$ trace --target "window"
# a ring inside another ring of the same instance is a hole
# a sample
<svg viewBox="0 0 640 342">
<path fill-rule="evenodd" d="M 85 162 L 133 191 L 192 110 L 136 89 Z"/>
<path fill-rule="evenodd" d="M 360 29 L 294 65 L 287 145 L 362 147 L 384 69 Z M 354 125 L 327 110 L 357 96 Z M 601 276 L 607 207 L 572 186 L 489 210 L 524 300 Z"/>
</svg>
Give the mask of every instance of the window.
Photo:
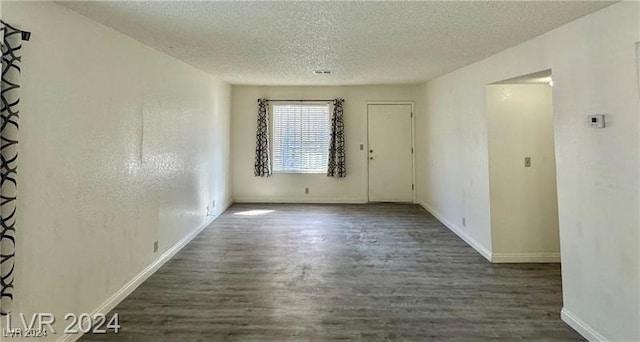
<svg viewBox="0 0 640 342">
<path fill-rule="evenodd" d="M 273 171 L 281 173 L 327 173 L 328 153 L 330 137 L 330 123 L 329 104 L 296 104 L 282 103 L 273 105 L 272 109 L 273 117 L 273 137 L 272 141 L 273 151 Z"/>
</svg>

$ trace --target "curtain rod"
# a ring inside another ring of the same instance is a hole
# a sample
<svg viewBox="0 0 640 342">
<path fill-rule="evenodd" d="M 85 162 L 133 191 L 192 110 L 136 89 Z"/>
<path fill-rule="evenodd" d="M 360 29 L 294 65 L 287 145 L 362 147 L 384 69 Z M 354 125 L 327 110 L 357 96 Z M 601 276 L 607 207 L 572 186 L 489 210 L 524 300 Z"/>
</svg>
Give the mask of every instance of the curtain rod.
<svg viewBox="0 0 640 342">
<path fill-rule="evenodd" d="M 335 100 L 335 99 L 288 99 L 267 99 L 267 101 L 274 102 L 331 102 Z"/>
</svg>

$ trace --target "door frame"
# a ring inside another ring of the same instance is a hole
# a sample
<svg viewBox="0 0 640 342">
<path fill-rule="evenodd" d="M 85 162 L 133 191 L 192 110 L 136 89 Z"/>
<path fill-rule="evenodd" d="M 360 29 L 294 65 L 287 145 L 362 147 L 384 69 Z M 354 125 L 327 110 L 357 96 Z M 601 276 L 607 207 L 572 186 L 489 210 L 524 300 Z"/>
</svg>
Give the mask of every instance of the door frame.
<svg viewBox="0 0 640 342">
<path fill-rule="evenodd" d="M 365 101 L 366 109 L 366 142 L 365 157 L 367 168 L 366 180 L 367 198 L 367 202 L 370 203 L 369 192 L 369 122 L 369 105 L 411 105 L 411 148 L 413 152 L 412 155 L 412 182 L 413 186 L 412 193 L 412 203 L 416 204 L 416 195 L 417 191 L 415 170 L 416 170 L 415 156 L 416 152 L 415 145 L 415 101 Z"/>
</svg>

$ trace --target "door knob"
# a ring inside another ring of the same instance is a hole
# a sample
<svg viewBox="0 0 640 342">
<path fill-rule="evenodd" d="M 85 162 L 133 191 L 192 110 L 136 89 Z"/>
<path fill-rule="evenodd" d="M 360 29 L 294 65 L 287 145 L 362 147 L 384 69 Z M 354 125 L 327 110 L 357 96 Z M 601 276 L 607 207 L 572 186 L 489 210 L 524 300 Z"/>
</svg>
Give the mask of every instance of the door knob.
<svg viewBox="0 0 640 342">
<path fill-rule="evenodd" d="M 372 160 L 375 158 L 371 157 L 368 159 Z"/>
<path fill-rule="evenodd" d="M 370 153 L 374 153 L 373 152 L 372 148 L 371 150 L 369 150 Z"/>
</svg>

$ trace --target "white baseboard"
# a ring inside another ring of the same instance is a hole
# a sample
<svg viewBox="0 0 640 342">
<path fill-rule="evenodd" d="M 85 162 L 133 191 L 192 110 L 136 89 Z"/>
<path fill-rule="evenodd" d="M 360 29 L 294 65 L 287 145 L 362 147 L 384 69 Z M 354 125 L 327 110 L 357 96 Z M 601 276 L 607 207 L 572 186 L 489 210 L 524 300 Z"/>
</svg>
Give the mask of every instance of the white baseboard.
<svg viewBox="0 0 640 342">
<path fill-rule="evenodd" d="M 559 252 L 554 253 L 492 253 L 491 261 L 494 263 L 560 263 L 561 261 Z"/>
<path fill-rule="evenodd" d="M 580 334 L 590 342 L 606 342 L 609 341 L 605 338 L 594 329 L 586 323 L 577 317 L 567 309 L 563 307 L 561 310 L 561 319 Z"/>
<path fill-rule="evenodd" d="M 198 228 L 184 237 L 173 246 L 163 253 L 159 258 L 155 260 L 110 297 L 91 313 L 91 317 L 99 313 L 106 314 L 112 310 L 146 280 L 190 242 L 216 219 L 220 214 L 213 216 L 207 216 L 207 221 Z M 71 342 L 76 341 L 82 337 L 82 334 L 66 334 L 57 340 L 59 342 Z M 221 212 L 223 214 L 234 201 L 229 201 L 223 208 Z"/>
<path fill-rule="evenodd" d="M 458 228 L 457 226 L 450 222 L 442 215 L 436 210 L 425 203 L 419 203 L 422 207 L 430 213 L 437 219 L 469 245 L 473 248 L 490 262 L 492 261 L 492 254 L 490 250 L 486 248 L 477 241 L 463 231 Z"/>
<path fill-rule="evenodd" d="M 322 204 L 361 204 L 369 202 L 367 199 L 357 198 L 317 198 L 311 197 L 307 198 L 289 197 L 270 198 L 250 197 L 234 197 L 233 202 L 236 203 L 279 203 Z"/>
</svg>

